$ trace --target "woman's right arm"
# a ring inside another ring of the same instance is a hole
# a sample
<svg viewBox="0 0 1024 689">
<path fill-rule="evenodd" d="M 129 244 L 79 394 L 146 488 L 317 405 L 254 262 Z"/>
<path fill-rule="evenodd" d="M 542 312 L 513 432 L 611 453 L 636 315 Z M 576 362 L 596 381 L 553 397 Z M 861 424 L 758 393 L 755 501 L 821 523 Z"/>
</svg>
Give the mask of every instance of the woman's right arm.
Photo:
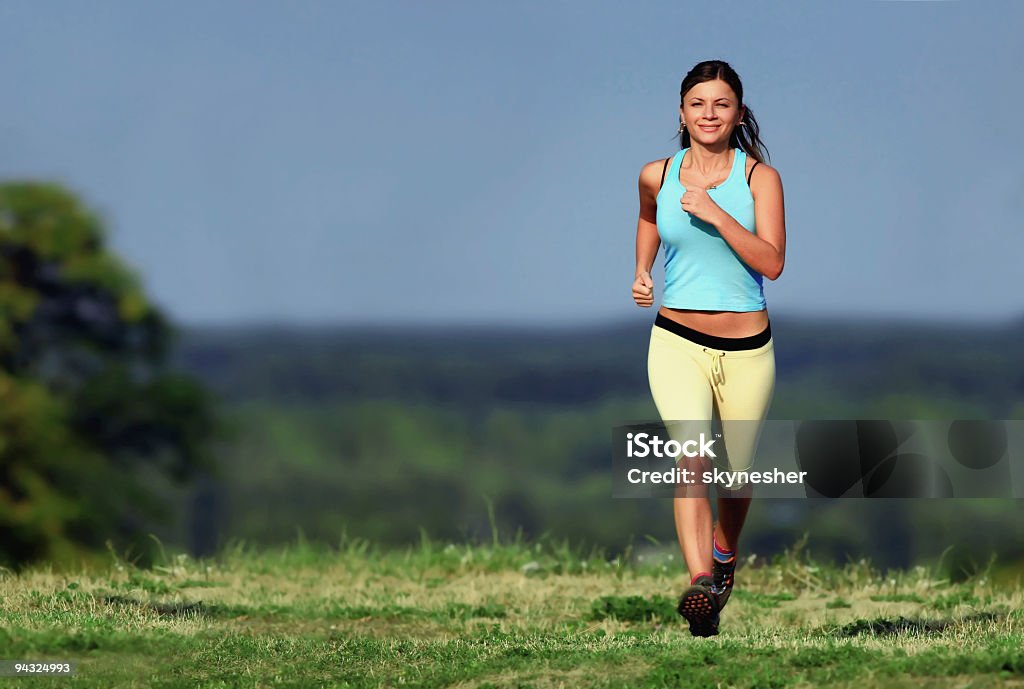
<svg viewBox="0 0 1024 689">
<path fill-rule="evenodd" d="M 643 167 L 639 176 L 638 185 L 640 205 L 636 239 L 636 267 L 633 288 L 633 297 L 636 304 L 643 307 L 653 306 L 653 283 L 650 273 L 660 247 L 660 239 L 656 223 L 656 196 L 661 183 L 661 175 L 665 165 L 663 160 L 649 163 Z"/>
</svg>

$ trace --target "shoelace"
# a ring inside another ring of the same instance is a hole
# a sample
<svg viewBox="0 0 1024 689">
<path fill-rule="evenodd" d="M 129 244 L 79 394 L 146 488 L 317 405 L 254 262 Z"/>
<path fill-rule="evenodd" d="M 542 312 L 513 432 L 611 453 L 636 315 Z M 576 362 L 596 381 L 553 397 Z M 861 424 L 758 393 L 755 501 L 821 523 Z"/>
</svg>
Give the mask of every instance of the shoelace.
<svg viewBox="0 0 1024 689">
<path fill-rule="evenodd" d="M 726 564 L 715 560 L 714 583 L 714 588 L 717 593 L 722 593 L 732 585 L 736 562 L 735 558 Z"/>
<path fill-rule="evenodd" d="M 722 363 L 722 358 L 726 352 L 710 349 L 704 346 L 703 351 L 712 356 L 710 370 L 712 385 L 720 401 L 724 401 L 721 389 L 720 384 L 725 383 L 724 369 Z"/>
</svg>

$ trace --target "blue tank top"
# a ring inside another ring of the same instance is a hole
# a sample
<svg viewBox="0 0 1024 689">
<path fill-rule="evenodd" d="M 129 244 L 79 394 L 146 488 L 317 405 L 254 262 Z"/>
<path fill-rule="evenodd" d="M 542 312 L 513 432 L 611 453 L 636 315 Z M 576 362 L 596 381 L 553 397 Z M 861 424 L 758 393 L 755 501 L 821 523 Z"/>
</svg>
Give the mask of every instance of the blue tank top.
<svg viewBox="0 0 1024 689">
<path fill-rule="evenodd" d="M 763 276 L 748 266 L 725 240 L 714 226 L 681 209 L 679 200 L 686 190 L 679 180 L 680 164 L 688 148 L 684 148 L 675 155 L 658 195 L 656 222 L 660 238 L 665 247 L 665 283 L 662 305 L 671 308 L 744 312 L 761 310 L 767 306 L 763 291 Z M 744 173 L 747 154 L 737 146 L 729 177 L 721 184 L 707 191 L 711 199 L 751 233 L 755 231 L 754 201 Z"/>
</svg>

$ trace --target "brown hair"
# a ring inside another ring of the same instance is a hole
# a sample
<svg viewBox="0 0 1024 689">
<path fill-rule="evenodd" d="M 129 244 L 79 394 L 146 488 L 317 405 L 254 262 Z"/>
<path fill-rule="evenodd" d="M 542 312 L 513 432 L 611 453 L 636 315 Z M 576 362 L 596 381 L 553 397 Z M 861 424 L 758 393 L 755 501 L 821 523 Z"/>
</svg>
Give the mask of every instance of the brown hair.
<svg viewBox="0 0 1024 689">
<path fill-rule="evenodd" d="M 743 119 L 744 125 L 735 127 L 730 137 L 730 147 L 741 147 L 748 155 L 764 164 L 769 157 L 768 152 L 760 138 L 758 125 L 751 109 L 743 101 L 743 86 L 738 74 L 728 63 L 720 60 L 709 60 L 698 63 L 685 75 L 680 88 L 680 105 L 682 105 L 687 92 L 697 84 L 718 79 L 727 83 L 735 93 L 738 99 L 738 107 L 746 110 Z M 690 146 L 690 131 L 684 128 L 679 135 L 681 149 Z"/>
</svg>

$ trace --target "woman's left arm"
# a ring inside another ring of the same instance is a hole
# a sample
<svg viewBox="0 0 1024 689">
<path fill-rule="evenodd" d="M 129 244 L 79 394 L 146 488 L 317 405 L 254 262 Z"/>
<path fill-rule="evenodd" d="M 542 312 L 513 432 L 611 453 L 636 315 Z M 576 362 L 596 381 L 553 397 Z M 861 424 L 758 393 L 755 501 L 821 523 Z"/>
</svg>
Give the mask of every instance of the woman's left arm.
<svg viewBox="0 0 1024 689">
<path fill-rule="evenodd" d="M 784 266 L 786 237 L 783 187 L 779 174 L 772 166 L 762 163 L 752 176 L 751 188 L 755 209 L 755 233 L 751 233 L 730 215 L 719 207 L 709 221 L 748 266 L 771 280 L 775 280 L 780 276 Z"/>
</svg>

